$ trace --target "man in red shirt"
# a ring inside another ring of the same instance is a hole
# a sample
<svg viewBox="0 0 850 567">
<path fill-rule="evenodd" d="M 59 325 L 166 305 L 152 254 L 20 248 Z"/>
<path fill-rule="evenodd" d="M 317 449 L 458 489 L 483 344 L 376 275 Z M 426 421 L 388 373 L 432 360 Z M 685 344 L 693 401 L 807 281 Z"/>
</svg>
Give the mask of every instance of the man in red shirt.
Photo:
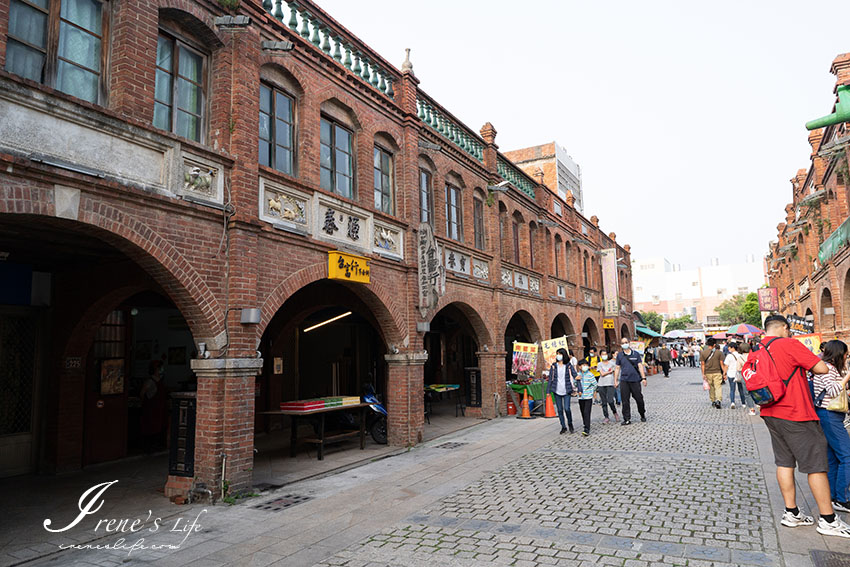
<svg viewBox="0 0 850 567">
<path fill-rule="evenodd" d="M 814 525 L 814 518 L 800 512 L 796 500 L 794 469 L 799 466 L 799 471 L 808 475 L 808 482 L 820 513 L 816 530 L 821 534 L 850 538 L 850 527 L 835 515 L 832 505 L 828 476 L 827 442 L 819 423 L 813 404 L 807 378 L 807 370 L 820 375 L 828 373 L 827 365 L 798 341 L 790 338 L 790 327 L 787 320 L 781 315 L 770 315 L 765 321 L 766 335 L 763 342 L 776 366 L 777 373 L 784 380 L 789 380 L 785 393 L 777 402 L 761 409 L 760 413 L 770 433 L 777 469 L 777 479 L 786 505 L 780 524 L 789 527 Z"/>
</svg>

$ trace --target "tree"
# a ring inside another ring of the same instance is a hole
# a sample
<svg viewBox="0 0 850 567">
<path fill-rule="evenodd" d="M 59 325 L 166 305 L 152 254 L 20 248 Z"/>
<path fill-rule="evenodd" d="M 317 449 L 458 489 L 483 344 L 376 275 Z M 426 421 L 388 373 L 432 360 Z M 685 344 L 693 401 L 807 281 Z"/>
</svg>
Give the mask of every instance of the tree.
<svg viewBox="0 0 850 567">
<path fill-rule="evenodd" d="M 761 317 L 758 305 L 758 294 L 754 292 L 747 295 L 742 294 L 736 295 L 720 304 L 715 310 L 723 322 L 731 325 L 741 323 L 745 323 L 756 326 L 761 326 Z"/>
<path fill-rule="evenodd" d="M 668 320 L 667 331 L 678 330 L 684 330 L 690 325 L 694 323 L 693 319 L 688 315 Z"/>
<path fill-rule="evenodd" d="M 650 329 L 656 332 L 660 332 L 663 319 L 660 314 L 654 311 L 648 312 L 640 312 L 643 319 L 646 323 Z"/>
</svg>

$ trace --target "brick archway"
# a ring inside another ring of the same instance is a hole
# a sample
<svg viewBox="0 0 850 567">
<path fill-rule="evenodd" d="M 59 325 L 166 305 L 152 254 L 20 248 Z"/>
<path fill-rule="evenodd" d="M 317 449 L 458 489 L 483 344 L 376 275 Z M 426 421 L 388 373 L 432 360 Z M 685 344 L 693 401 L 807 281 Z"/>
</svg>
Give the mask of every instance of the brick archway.
<svg viewBox="0 0 850 567">
<path fill-rule="evenodd" d="M 388 345 L 402 346 L 407 336 L 406 328 L 401 309 L 388 288 L 376 278 L 368 285 L 337 282 L 351 290 L 366 304 L 381 327 L 381 331 Z M 306 267 L 291 275 L 280 283 L 265 300 L 261 309 L 261 321 L 257 331 L 257 336 L 262 336 L 272 319 L 285 302 L 296 292 L 311 283 L 328 278 L 327 261 L 316 263 Z"/>
<path fill-rule="evenodd" d="M 0 215 L 12 214 L 32 216 L 61 229 L 87 234 L 108 243 L 131 259 L 154 279 L 182 313 L 196 340 L 203 340 L 212 345 L 216 344 L 215 337 L 224 330 L 224 322 L 218 300 L 194 267 L 167 239 L 146 223 L 100 200 L 96 200 L 85 193 L 81 193 L 78 221 L 54 217 L 54 194 L 52 190 L 33 187 L 24 192 L 24 198 L 16 199 L 7 194 L 0 198 Z"/>
<path fill-rule="evenodd" d="M 467 319 L 474 331 L 481 349 L 485 345 L 492 347 L 499 347 L 493 342 L 493 338 L 486 323 L 476 309 L 460 298 L 459 294 L 455 293 L 448 293 L 439 299 L 440 300 L 428 318 L 430 321 L 443 309 L 449 306 L 456 306 Z"/>
<path fill-rule="evenodd" d="M 512 319 L 517 315 L 523 321 L 530 335 L 530 341 L 535 342 L 542 340 L 542 332 L 535 318 L 526 310 L 520 309 L 513 313 L 504 320 L 499 328 L 506 330 Z"/>
</svg>

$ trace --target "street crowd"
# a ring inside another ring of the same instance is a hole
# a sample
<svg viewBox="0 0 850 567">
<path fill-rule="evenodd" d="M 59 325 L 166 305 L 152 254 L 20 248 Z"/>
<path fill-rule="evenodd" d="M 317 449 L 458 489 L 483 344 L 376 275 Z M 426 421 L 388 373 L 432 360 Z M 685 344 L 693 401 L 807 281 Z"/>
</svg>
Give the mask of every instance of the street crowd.
<svg viewBox="0 0 850 567">
<path fill-rule="evenodd" d="M 559 349 L 548 373 L 548 393 L 553 395 L 562 434 L 575 432 L 569 400 L 577 396 L 584 437 L 590 434 L 593 403 L 601 405 L 605 423 L 618 422 L 624 426 L 631 425 L 631 401 L 633 397 L 641 422 L 647 421 L 643 390 L 646 385 L 647 366 L 656 364 L 669 379 L 671 366 L 699 367 L 712 408 L 723 409 L 723 385 L 729 385 L 729 409 L 746 408 L 751 416 L 760 415 L 769 432 L 777 470 L 776 476 L 786 506 L 779 523 L 790 528 L 816 525 L 817 532 L 824 535 L 850 538 L 850 526 L 836 515 L 836 511 L 850 512 L 850 439 L 848 414 L 848 346 L 841 340 L 832 340 L 823 344 L 818 355 L 791 336 L 789 322 L 780 315 L 771 315 L 765 319 L 764 335 L 760 340 L 720 342 L 710 338 L 705 345 L 662 345 L 639 352 L 628 338 L 622 338 L 620 351 L 591 347 L 582 359 L 570 356 L 566 349 Z M 795 468 L 806 475 L 819 512 L 818 522 L 797 507 L 794 475 Z M 617 413 L 618 406 L 622 407 L 622 421 Z"/>
</svg>

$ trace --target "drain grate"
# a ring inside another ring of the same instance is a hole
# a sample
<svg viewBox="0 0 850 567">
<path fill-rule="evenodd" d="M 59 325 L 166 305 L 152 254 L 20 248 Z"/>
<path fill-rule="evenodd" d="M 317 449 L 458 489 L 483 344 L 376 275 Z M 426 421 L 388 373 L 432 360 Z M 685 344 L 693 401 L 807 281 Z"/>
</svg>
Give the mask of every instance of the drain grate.
<svg viewBox="0 0 850 567">
<path fill-rule="evenodd" d="M 455 449 L 466 445 L 469 443 L 459 442 L 446 442 L 439 445 L 435 446 L 435 448 L 446 449 Z"/>
<path fill-rule="evenodd" d="M 313 499 L 309 496 L 288 494 L 284 496 L 270 501 L 251 506 L 251 508 L 269 511 L 279 511 L 302 503 Z"/>
<path fill-rule="evenodd" d="M 815 567 L 850 567 L 850 554 L 841 553 L 819 550 L 812 550 L 810 553 Z"/>
</svg>

